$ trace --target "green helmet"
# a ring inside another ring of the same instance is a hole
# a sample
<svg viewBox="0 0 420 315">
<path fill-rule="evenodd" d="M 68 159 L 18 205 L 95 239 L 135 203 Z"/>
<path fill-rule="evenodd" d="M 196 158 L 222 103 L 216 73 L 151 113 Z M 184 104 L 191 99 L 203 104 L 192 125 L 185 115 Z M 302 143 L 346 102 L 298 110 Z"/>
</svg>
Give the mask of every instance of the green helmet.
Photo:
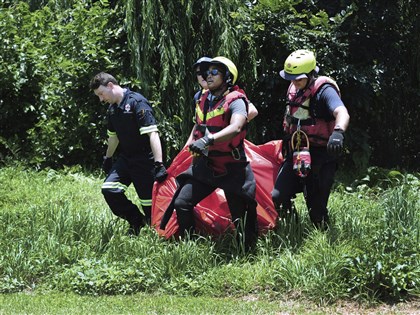
<svg viewBox="0 0 420 315">
<path fill-rule="evenodd" d="M 308 78 L 308 74 L 315 70 L 316 74 L 320 69 L 316 66 L 316 59 L 314 53 L 308 50 L 296 50 L 289 55 L 286 60 L 284 64 L 284 69 L 279 73 L 281 77 L 287 80 L 295 80 L 303 78 Z"/>
<path fill-rule="evenodd" d="M 235 65 L 230 59 L 229 59 L 225 57 L 219 56 L 212 59 L 208 62 L 203 62 L 200 64 L 200 68 L 201 72 L 203 72 L 207 70 L 210 66 L 211 65 L 223 65 L 225 68 L 226 72 L 224 78 L 227 84 L 228 83 L 234 84 L 236 81 L 238 77 L 238 71 Z"/>
</svg>

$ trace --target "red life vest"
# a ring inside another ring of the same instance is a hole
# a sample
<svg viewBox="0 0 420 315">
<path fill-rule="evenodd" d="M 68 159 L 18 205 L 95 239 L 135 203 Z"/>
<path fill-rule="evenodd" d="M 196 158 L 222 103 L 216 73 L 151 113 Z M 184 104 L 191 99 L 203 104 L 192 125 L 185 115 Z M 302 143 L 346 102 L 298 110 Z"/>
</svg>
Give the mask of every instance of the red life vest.
<svg viewBox="0 0 420 315">
<path fill-rule="evenodd" d="M 205 91 L 196 105 L 196 128 L 193 135 L 195 140 L 196 140 L 204 136 L 206 132 L 215 133 L 223 129 L 229 125 L 231 117 L 230 104 L 236 100 L 241 99 L 244 101 L 247 107 L 247 99 L 245 94 L 240 92 L 240 90 L 232 90 L 234 91 L 229 91 L 213 106 L 205 112 L 205 105 L 210 91 Z M 209 147 L 209 157 L 216 159 L 221 162 L 225 162 L 234 161 L 239 159 L 239 150 L 243 150 L 243 142 L 246 136 L 246 127 L 244 127 L 241 132 L 231 139 L 223 142 L 219 142 L 214 144 Z"/>
<path fill-rule="evenodd" d="M 239 87 L 238 85 L 234 85 L 231 89 L 231 91 L 236 91 L 244 95 L 246 102 L 247 106 L 249 104 L 249 100 L 246 95 L 244 90 Z"/>
<path fill-rule="evenodd" d="M 297 92 L 296 88 L 292 82 L 290 85 L 287 94 L 288 105 L 286 107 L 286 111 L 283 124 L 284 130 L 287 134 L 291 134 L 296 131 L 299 123 L 302 131 L 303 131 L 308 135 L 311 145 L 316 146 L 326 146 L 330 135 L 333 131 L 335 124 L 335 119 L 326 117 L 317 117 L 316 113 L 316 103 L 315 108 L 311 108 L 310 105 L 311 98 L 315 96 L 321 87 L 326 84 L 331 84 L 340 96 L 340 92 L 337 83 L 331 78 L 324 76 L 320 76 L 310 83 L 310 84 L 301 95 L 296 96 Z"/>
</svg>

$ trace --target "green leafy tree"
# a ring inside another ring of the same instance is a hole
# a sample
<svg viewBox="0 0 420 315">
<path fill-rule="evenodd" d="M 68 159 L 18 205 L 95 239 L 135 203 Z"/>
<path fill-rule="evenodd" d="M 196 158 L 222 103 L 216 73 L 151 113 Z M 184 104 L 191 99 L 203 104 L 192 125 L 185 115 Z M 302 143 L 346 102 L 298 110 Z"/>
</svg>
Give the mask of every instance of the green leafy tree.
<svg viewBox="0 0 420 315">
<path fill-rule="evenodd" d="M 348 59 L 348 102 L 352 111 L 352 123 L 365 131 L 369 136 L 369 146 L 372 151 L 372 156 L 368 163 L 386 167 L 418 168 L 420 164 L 419 139 L 420 127 L 417 122 L 419 118 L 419 109 L 418 92 L 420 88 L 419 70 L 420 54 L 418 48 L 420 44 L 420 26 L 418 14 L 420 7 L 419 1 L 402 0 L 398 1 L 358 1 L 353 1 L 354 11 L 353 18 L 348 20 L 342 28 L 348 33 L 349 44 Z"/>
<path fill-rule="evenodd" d="M 248 41 L 252 41 L 254 59 L 249 62 L 254 62 L 258 77 L 258 81 L 254 82 L 252 76 L 247 77 L 247 85 L 252 87 L 252 97 L 260 110 L 256 120 L 264 122 L 258 126 L 256 139 L 259 143 L 282 137 L 282 121 L 286 103 L 285 96 L 289 82 L 280 78 L 279 71 L 283 69 L 284 61 L 291 52 L 298 49 L 308 49 L 314 51 L 317 56 L 318 63 L 324 75 L 331 75 L 339 82 L 345 80 L 344 75 L 347 41 L 345 34 L 340 31 L 340 26 L 352 12 L 351 7 L 344 7 L 337 13 L 331 15 L 311 1 L 293 1 L 263 0 L 242 9 L 238 12 L 237 17 L 243 30 L 244 38 Z"/>
<path fill-rule="evenodd" d="M 90 165 L 103 149 L 100 140 L 105 138 L 105 128 L 103 124 L 106 108 L 98 102 L 88 88 L 89 79 L 97 72 L 103 70 L 120 72 L 124 61 L 123 51 L 125 40 L 122 23 L 115 25 L 114 20 L 123 21 L 123 10 L 111 9 L 106 2 L 90 4 L 77 2 L 72 8 L 62 11 L 46 6 L 30 12 L 28 4 L 21 2 L 2 12 L 0 31 L 7 40 L 2 43 L 5 52 L 0 55 L 5 59 L 1 64 L 6 75 L 1 78 L 4 88 L 1 92 L 1 100 L 5 108 L 1 117 L 2 128 L 8 139 L 19 138 L 30 163 L 34 165 L 59 167 L 66 164 Z M 17 118 L 23 123 L 16 126 L 15 122 Z"/>
<path fill-rule="evenodd" d="M 252 38 L 258 59 L 258 85 L 254 86 L 252 98 L 260 107 L 260 114 L 255 120 L 263 120 L 265 124 L 258 124 L 258 143 L 281 137 L 281 119 L 285 106 L 284 94 L 287 88 L 287 82 L 279 78 L 278 72 L 283 66 L 283 62 L 292 50 L 304 48 L 315 51 L 322 74 L 331 76 L 339 82 L 344 102 L 349 109 L 351 117 L 350 129 L 346 134 L 346 143 L 349 151 L 347 163 L 351 163 L 360 170 L 365 170 L 369 164 L 392 167 L 418 168 L 420 156 L 418 146 L 419 134 L 418 125 L 414 122 L 419 119 L 417 94 L 419 89 L 419 21 L 418 17 L 419 7 L 418 1 L 341 1 L 334 2 L 318 1 L 295 1 L 261 0 L 245 9 L 238 15 L 243 22 L 241 27 L 247 28 L 245 32 L 245 38 Z"/>
<path fill-rule="evenodd" d="M 363 171 L 370 164 L 389 167 L 417 168 L 420 163 L 418 93 L 420 88 L 419 53 L 420 40 L 419 3 L 413 0 L 381 1 L 342 0 L 329 2 L 300 0 L 220 1 L 176 0 L 167 1 L 95 0 L 34 0 L 24 1 L 0 0 L 0 85 L 0 160 L 24 158 L 36 165 L 57 167 L 67 164 L 95 165 L 103 153 L 105 136 L 104 115 L 106 110 L 87 88 L 90 78 L 98 71 L 112 72 L 121 83 L 141 92 L 151 101 L 157 113 L 169 161 L 178 152 L 191 131 L 193 112 L 192 96 L 197 87 L 191 65 L 201 56 L 223 55 L 233 59 L 239 70 L 239 82 L 260 112 L 250 126 L 250 139 L 257 144 L 282 137 L 281 123 L 285 105 L 285 93 L 288 83 L 278 75 L 288 54 L 295 49 L 306 48 L 316 52 L 321 74 L 331 76 L 339 83 L 344 101 L 350 112 L 352 122 L 345 138 L 349 153 L 346 161 Z"/>
<path fill-rule="evenodd" d="M 127 0 L 127 28 L 133 68 L 135 77 L 140 80 L 140 84 L 146 96 L 155 101 L 155 105 L 162 125 L 160 129 L 168 148 L 169 155 L 173 156 L 185 142 L 192 128 L 193 106 L 192 98 L 197 87 L 195 83 L 195 75 L 192 69 L 192 64 L 200 57 L 204 55 L 211 56 L 224 55 L 233 60 L 241 71 L 240 55 L 243 49 L 242 38 L 239 33 L 237 21 L 231 17 L 239 7 L 243 6 L 242 1 L 196 1 L 192 0 L 182 1 L 144 1 Z"/>
</svg>

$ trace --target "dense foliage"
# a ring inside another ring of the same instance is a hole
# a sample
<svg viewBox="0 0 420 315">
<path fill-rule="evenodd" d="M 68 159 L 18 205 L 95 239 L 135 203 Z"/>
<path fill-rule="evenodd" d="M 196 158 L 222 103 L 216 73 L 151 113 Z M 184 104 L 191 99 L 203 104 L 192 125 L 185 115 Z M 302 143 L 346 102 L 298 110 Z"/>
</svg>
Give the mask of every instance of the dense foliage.
<svg viewBox="0 0 420 315">
<path fill-rule="evenodd" d="M 19 2 L 9 8 L 0 11 L 0 32 L 3 39 L 1 43 L 0 66 L 1 75 L 0 80 L 2 87 L 0 91 L 1 107 L 1 130 L 2 158 L 19 158 L 23 156 L 33 165 L 60 167 L 67 164 L 79 163 L 83 165 L 89 165 L 95 157 L 102 153 L 105 134 L 104 120 L 106 107 L 97 101 L 87 87 L 91 76 L 105 67 L 111 71 L 120 71 L 123 67 L 125 59 L 123 52 L 126 45 L 125 33 L 122 25 L 114 24 L 115 19 L 123 20 L 121 10 L 106 8 L 99 4 L 90 4 L 83 2 L 76 2 L 72 8 L 62 10 L 46 5 L 32 12 L 29 5 L 24 2 Z"/>
<path fill-rule="evenodd" d="M 176 154 L 190 133 L 193 110 L 191 98 L 196 87 L 190 65 L 201 55 L 226 55 L 236 63 L 240 72 L 240 83 L 259 110 L 259 115 L 250 126 L 250 139 L 258 144 L 281 137 L 280 122 L 284 107 L 284 95 L 288 84 L 277 75 L 288 53 L 300 47 L 315 50 L 322 74 L 330 75 L 337 80 L 351 115 L 351 126 L 346 135 L 347 154 L 345 164 L 363 171 L 370 165 L 410 169 L 417 169 L 420 163 L 418 94 L 420 89 L 420 41 L 419 2 L 414 0 L 382 1 L 343 0 L 334 2 L 297 0 L 223 1 L 176 0 L 170 1 L 101 0 L 63 1 L 30 0 L 26 1 L 0 0 L 0 84 L 0 162 L 19 158 L 39 167 L 71 165 L 96 166 L 104 150 L 105 128 L 104 121 L 105 105 L 99 103 L 87 88 L 90 78 L 97 72 L 103 70 L 113 73 L 120 81 L 142 92 L 152 101 L 161 125 L 168 161 Z"/>
</svg>

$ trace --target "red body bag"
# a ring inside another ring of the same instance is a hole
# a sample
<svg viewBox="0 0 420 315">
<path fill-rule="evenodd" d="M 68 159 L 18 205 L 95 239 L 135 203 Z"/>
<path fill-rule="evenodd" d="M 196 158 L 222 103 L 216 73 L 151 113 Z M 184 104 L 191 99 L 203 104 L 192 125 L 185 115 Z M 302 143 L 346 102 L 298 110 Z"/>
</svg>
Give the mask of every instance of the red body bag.
<svg viewBox="0 0 420 315">
<path fill-rule="evenodd" d="M 257 217 L 259 232 L 262 233 L 275 227 L 276 220 L 278 216 L 271 198 L 271 194 L 278 171 L 283 161 L 281 140 L 271 141 L 261 145 L 255 145 L 249 141 L 245 140 L 244 146 L 247 157 L 251 164 L 256 182 Z M 171 217 L 164 231 L 159 226 L 165 211 L 168 207 L 177 188 L 175 177 L 187 170 L 191 163 L 192 157 L 187 148 L 184 148 L 175 158 L 168 170 L 168 178 L 162 183 L 155 182 L 153 190 L 152 201 L 152 224 L 157 230 L 160 235 L 169 238 L 178 232 L 178 227 L 175 210 Z M 194 208 L 195 224 L 195 228 L 200 234 L 207 235 L 218 235 L 223 234 L 226 230 L 234 228 L 231 218 L 230 212 L 225 198 L 223 190 L 217 188 L 214 192 L 204 199 Z"/>
</svg>

